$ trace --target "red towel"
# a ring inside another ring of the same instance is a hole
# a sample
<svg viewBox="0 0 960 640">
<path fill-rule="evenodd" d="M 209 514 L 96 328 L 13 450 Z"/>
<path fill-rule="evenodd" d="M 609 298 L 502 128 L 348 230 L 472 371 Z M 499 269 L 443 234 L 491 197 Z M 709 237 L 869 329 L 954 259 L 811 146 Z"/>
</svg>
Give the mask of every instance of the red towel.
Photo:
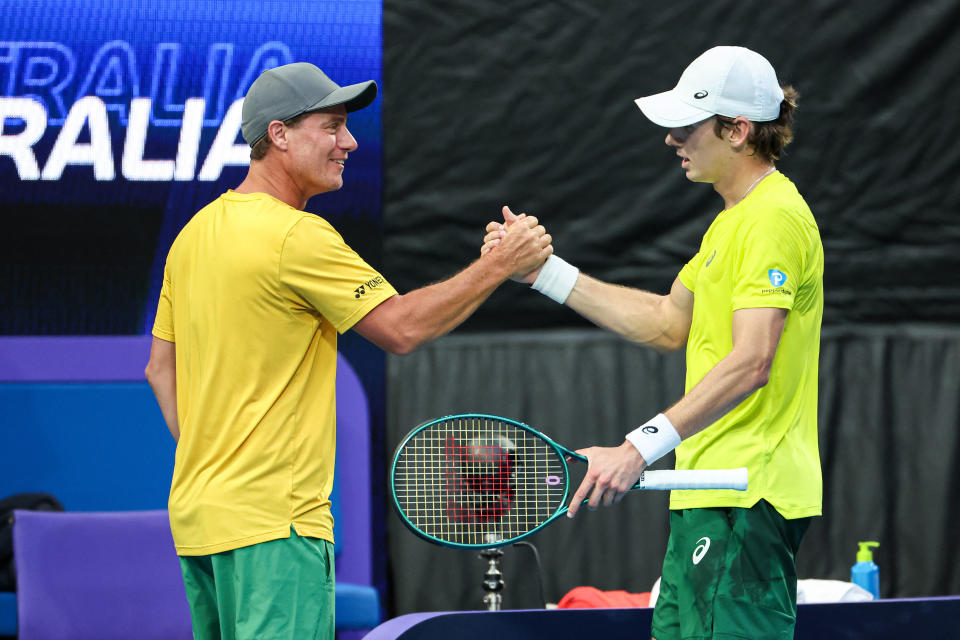
<svg viewBox="0 0 960 640">
<path fill-rule="evenodd" d="M 635 593 L 629 593 L 623 590 L 609 591 L 602 591 L 592 586 L 580 586 L 572 589 L 562 597 L 557 606 L 561 609 L 606 608 L 642 608 L 649 607 L 651 592 Z"/>
</svg>

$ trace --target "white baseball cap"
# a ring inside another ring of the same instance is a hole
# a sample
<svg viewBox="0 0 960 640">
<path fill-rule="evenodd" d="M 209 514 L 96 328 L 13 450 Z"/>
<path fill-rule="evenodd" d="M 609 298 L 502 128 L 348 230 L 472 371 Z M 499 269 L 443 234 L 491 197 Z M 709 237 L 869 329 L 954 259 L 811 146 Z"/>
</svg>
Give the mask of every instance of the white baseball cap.
<svg viewBox="0 0 960 640">
<path fill-rule="evenodd" d="M 705 51 L 686 68 L 675 88 L 669 91 L 636 99 L 636 103 L 646 117 L 656 124 L 665 127 L 680 127 L 696 123 L 715 115 L 721 115 L 733 118 L 741 116 L 755 122 L 775 121 L 779 116 L 780 106 L 784 96 L 771 63 L 761 55 L 744 47 L 730 46 L 718 46 Z"/>
</svg>

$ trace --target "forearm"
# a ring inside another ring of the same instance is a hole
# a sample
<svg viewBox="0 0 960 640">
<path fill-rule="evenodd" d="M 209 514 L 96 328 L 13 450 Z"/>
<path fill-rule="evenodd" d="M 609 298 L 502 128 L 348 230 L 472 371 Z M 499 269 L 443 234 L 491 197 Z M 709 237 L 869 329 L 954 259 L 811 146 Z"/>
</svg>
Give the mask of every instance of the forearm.
<svg viewBox="0 0 960 640">
<path fill-rule="evenodd" d="M 631 341 L 647 345 L 662 351 L 672 351 L 680 348 L 686 343 L 687 331 L 673 322 L 666 306 L 670 304 L 668 297 L 637 289 L 602 282 L 581 272 L 565 304 L 595 324 Z"/>
<path fill-rule="evenodd" d="M 734 351 L 724 358 L 712 369 L 680 400 L 664 413 L 684 440 L 714 423 L 740 404 L 752 393 L 766 384 L 769 370 L 764 361 L 744 356 Z"/>
<path fill-rule="evenodd" d="M 174 343 L 154 338 L 152 346 L 150 359 L 145 370 L 145 376 L 153 391 L 168 429 L 175 440 L 179 440 L 179 428 L 177 410 L 176 370 L 176 360 Z"/>
<path fill-rule="evenodd" d="M 162 377 L 150 379 L 150 384 L 161 410 L 165 422 L 171 434 L 175 440 L 179 441 L 179 428 L 177 415 L 176 396 L 176 387 L 175 378 L 171 377 Z"/>
<path fill-rule="evenodd" d="M 402 296 L 404 306 L 400 321 L 412 350 L 453 330 L 471 315 L 512 272 L 485 255 L 451 278 L 410 292 Z"/>
<path fill-rule="evenodd" d="M 448 333 L 465 320 L 511 273 L 507 262 L 495 252 L 482 257 L 448 280 L 424 287 L 402 295 L 393 296 L 371 311 L 353 327 L 356 331 L 384 350 L 400 355 L 410 353 L 422 344 Z"/>
</svg>

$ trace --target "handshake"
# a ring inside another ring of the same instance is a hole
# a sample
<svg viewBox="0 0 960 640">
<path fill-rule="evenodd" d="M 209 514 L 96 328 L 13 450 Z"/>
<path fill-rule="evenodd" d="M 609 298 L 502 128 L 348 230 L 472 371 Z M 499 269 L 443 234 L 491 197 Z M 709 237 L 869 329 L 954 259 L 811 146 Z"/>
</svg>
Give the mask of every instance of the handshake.
<svg viewBox="0 0 960 640">
<path fill-rule="evenodd" d="M 492 221 L 487 224 L 480 258 L 497 259 L 507 270 L 508 277 L 519 282 L 524 282 L 561 304 L 565 302 L 567 297 L 577 281 L 579 270 L 553 255 L 552 238 L 534 216 L 529 216 L 524 213 L 514 214 L 507 205 L 502 210 L 504 222 Z"/>
<path fill-rule="evenodd" d="M 494 256 L 510 262 L 516 268 L 511 271 L 510 279 L 531 284 L 535 281 L 544 263 L 553 252 L 551 235 L 546 233 L 544 226 L 539 224 L 537 218 L 523 213 L 515 215 L 508 206 L 503 206 L 502 211 L 504 222 L 492 221 L 487 224 L 481 256 L 495 252 Z"/>
</svg>

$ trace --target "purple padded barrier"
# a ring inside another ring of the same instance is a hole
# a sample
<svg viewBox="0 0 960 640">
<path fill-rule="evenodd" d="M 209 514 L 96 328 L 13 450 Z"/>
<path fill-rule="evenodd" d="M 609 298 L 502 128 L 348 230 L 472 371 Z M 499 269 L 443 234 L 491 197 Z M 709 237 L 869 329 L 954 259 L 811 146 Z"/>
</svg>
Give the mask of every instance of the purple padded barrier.
<svg viewBox="0 0 960 640">
<path fill-rule="evenodd" d="M 103 381 L 143 381 L 145 368 L 149 355 L 152 336 L 65 336 L 31 337 L 0 337 L 0 382 L 76 381 L 80 382 Z"/>
<path fill-rule="evenodd" d="M 18 580 L 18 619 L 20 640 L 50 640 L 68 637 L 72 640 L 150 639 L 169 640 L 192 638 L 190 617 L 178 560 L 174 549 L 166 510 L 122 512 L 58 512 L 16 511 L 13 533 Z"/>
<path fill-rule="evenodd" d="M 340 542 L 340 553 L 336 560 L 336 576 L 338 581 L 371 586 L 373 580 L 372 561 L 370 466 L 369 451 L 370 428 L 369 409 L 366 396 L 359 377 L 345 358 L 339 354 L 336 385 L 337 431 L 338 520 L 335 524 L 335 534 Z"/>
</svg>

